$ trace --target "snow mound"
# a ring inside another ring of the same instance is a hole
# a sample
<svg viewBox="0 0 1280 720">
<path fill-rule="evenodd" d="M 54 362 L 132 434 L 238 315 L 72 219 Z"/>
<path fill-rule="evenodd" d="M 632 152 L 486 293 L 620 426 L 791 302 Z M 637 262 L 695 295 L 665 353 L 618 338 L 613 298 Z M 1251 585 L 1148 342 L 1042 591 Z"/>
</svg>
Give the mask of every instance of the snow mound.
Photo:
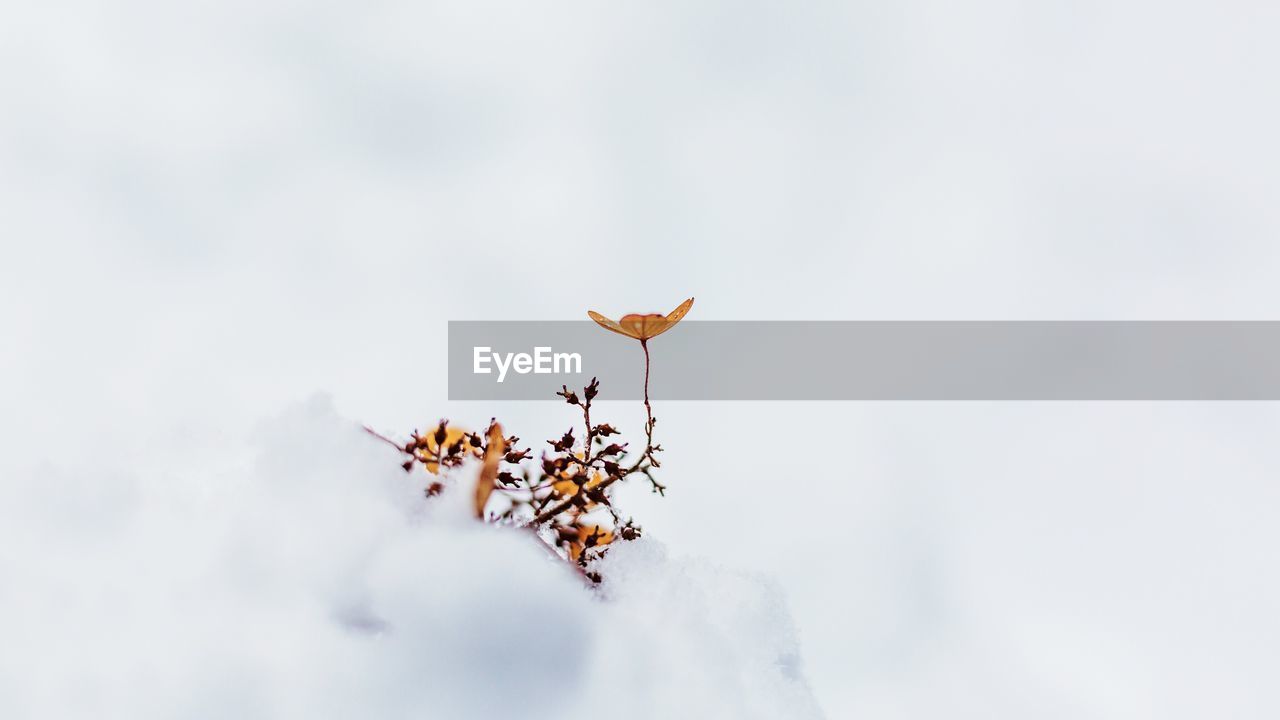
<svg viewBox="0 0 1280 720">
<path fill-rule="evenodd" d="M 132 476 L 93 470 L 42 470 L 28 482 L 6 483 L 0 491 L 0 628 L 6 647 L 0 658 L 0 717 L 174 718 L 542 718 L 593 717 L 808 718 L 821 716 L 803 678 L 792 624 L 778 590 L 761 579 L 674 557 L 650 538 L 618 546 L 604 562 L 605 585 L 596 593 L 522 533 L 481 525 L 467 517 L 465 492 L 423 501 L 421 477 L 407 478 L 386 451 L 336 414 L 325 399 L 317 399 L 264 426 L 252 459 L 218 472 L 195 460 Z"/>
</svg>

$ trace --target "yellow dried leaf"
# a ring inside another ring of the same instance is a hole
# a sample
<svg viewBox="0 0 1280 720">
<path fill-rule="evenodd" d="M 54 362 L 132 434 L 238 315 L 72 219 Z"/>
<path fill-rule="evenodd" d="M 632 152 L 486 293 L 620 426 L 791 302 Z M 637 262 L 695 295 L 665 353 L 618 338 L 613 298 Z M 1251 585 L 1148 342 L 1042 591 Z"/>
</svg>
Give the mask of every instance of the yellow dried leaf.
<svg viewBox="0 0 1280 720">
<path fill-rule="evenodd" d="M 588 316 L 598 324 L 607 329 L 643 342 L 667 331 L 684 317 L 692 306 L 695 298 L 689 298 L 669 314 L 629 314 L 624 316 L 617 322 L 594 311 L 588 310 Z"/>
<path fill-rule="evenodd" d="M 613 533 L 604 529 L 597 525 L 578 526 L 578 533 L 579 541 L 585 544 L 590 537 L 595 535 L 595 546 L 610 544 L 613 539 Z"/>
<path fill-rule="evenodd" d="M 617 333 L 630 337 L 636 337 L 621 327 L 618 323 L 592 310 L 588 310 L 588 314 L 590 318 L 603 327 Z"/>
<path fill-rule="evenodd" d="M 490 428 L 487 443 L 487 447 L 478 479 L 475 494 L 475 511 L 478 518 L 484 519 L 484 510 L 490 495 L 494 489 L 498 472 L 499 464 L 505 453 L 505 442 L 500 424 L 495 422 Z"/>
<path fill-rule="evenodd" d="M 435 441 L 434 437 L 440 424 L 436 424 L 431 430 L 421 436 L 425 440 L 427 452 L 420 457 L 427 471 L 433 474 L 439 474 L 438 462 L 426 458 L 439 454 L 440 448 Z M 446 436 L 443 446 L 447 448 L 469 434 L 463 428 L 449 424 L 446 428 Z M 464 450 L 478 455 L 479 451 L 469 440 L 464 440 Z"/>
</svg>

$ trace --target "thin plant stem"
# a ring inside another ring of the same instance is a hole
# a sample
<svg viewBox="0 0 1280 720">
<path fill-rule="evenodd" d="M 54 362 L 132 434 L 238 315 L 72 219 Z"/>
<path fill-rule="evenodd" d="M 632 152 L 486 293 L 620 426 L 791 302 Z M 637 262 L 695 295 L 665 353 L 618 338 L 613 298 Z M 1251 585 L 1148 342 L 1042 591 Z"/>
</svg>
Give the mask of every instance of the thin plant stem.
<svg viewBox="0 0 1280 720">
<path fill-rule="evenodd" d="M 647 417 L 647 426 L 651 428 L 653 423 L 649 395 L 650 356 L 648 349 L 646 339 L 641 339 L 640 342 L 645 355 L 644 401 Z"/>
</svg>

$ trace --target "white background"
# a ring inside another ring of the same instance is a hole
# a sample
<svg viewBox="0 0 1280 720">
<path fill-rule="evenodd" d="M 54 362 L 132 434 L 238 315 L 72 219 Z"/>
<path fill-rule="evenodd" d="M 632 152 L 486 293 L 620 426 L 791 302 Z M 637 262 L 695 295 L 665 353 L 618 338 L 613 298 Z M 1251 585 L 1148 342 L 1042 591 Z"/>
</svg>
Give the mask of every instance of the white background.
<svg viewBox="0 0 1280 720">
<path fill-rule="evenodd" d="M 588 307 L 610 314 L 667 311 L 692 294 L 698 319 L 1280 319 L 1278 7 L 1255 2 L 423 3 L 391 0 L 371 3 L 49 2 L 0 9 L 0 468 L 11 487 L 69 474 L 92 515 L 136 472 L 171 472 L 174 482 L 217 483 L 222 448 L 238 447 L 283 409 L 324 391 L 350 420 L 405 431 L 444 415 L 477 427 L 496 414 L 527 439 L 558 435 L 573 419 L 561 405 L 446 403 L 443 340 L 447 319 L 578 319 Z M 625 496 L 629 509 L 674 552 L 776 577 L 799 629 L 806 675 L 830 717 L 1274 717 L 1280 708 L 1268 670 L 1277 666 L 1277 410 L 1272 404 L 670 403 L 658 407 L 669 497 Z M 641 410 L 624 404 L 604 410 L 623 429 L 639 429 Z M 655 340 L 655 383 L 668 373 Z"/>
</svg>

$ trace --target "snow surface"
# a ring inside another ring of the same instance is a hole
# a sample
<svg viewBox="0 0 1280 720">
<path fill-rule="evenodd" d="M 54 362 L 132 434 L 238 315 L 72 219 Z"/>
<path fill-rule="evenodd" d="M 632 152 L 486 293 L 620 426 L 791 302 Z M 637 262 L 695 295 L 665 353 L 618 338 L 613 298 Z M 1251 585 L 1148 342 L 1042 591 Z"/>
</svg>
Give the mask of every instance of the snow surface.
<svg viewBox="0 0 1280 720">
<path fill-rule="evenodd" d="M 428 502 L 421 496 L 424 475 L 405 476 L 395 456 L 318 397 L 261 427 L 254 460 L 208 475 L 199 457 L 156 478 L 103 479 L 92 468 L 49 468 L 34 483 L 6 483 L 0 514 L 0 638 L 0 717 L 255 718 L 567 718 L 809 718 L 821 715 L 804 679 L 795 633 L 779 591 L 766 580 L 673 556 L 653 538 L 621 545 L 606 559 L 604 586 L 596 593 L 521 533 L 476 523 L 466 511 L 467 492 L 452 492 Z"/>
</svg>

